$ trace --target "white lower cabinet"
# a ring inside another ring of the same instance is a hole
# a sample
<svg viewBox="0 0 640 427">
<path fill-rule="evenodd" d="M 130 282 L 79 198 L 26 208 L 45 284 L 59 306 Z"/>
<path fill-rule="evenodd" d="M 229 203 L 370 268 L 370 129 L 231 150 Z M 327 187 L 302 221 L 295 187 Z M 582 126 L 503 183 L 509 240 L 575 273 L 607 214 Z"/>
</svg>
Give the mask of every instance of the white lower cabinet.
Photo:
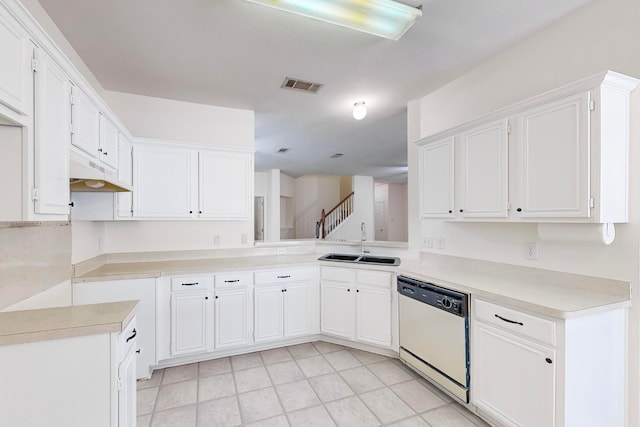
<svg viewBox="0 0 640 427">
<path fill-rule="evenodd" d="M 171 296 L 170 301 L 171 323 L 171 335 L 170 346 L 171 356 L 177 356 L 205 352 L 213 349 L 213 306 L 210 298 L 211 276 L 190 276 L 188 277 L 176 277 L 171 279 Z"/>
<path fill-rule="evenodd" d="M 136 427 L 136 360 L 135 356 L 136 342 L 136 321 L 134 316 L 121 331 L 100 333 L 0 346 L 0 379 L 0 425 L 5 426 L 35 427 L 48 426 L 85 427 Z M 88 328 L 103 329 L 104 325 L 96 324 Z M 57 315 L 68 315 L 68 311 Z"/>
<path fill-rule="evenodd" d="M 137 378 L 150 378 L 152 367 L 157 364 L 156 353 L 156 279 L 133 279 L 131 280 L 121 280 L 73 283 L 73 305 L 80 305 L 113 302 L 135 300 L 139 300 L 136 312 L 137 320 L 136 353 Z"/>
<path fill-rule="evenodd" d="M 383 347 L 392 347 L 393 308 L 392 285 L 392 272 L 331 267 L 321 267 L 321 331 L 324 333 Z"/>
<path fill-rule="evenodd" d="M 227 274 L 216 274 L 215 279 L 215 350 L 243 346 L 251 343 L 251 328 L 252 312 L 251 295 L 253 280 L 251 274 L 245 273 L 231 273 Z"/>
<path fill-rule="evenodd" d="M 318 299 L 317 270 L 313 268 L 259 272 L 255 273 L 255 283 L 254 298 L 255 310 L 254 327 L 255 343 L 307 335 L 317 332 L 318 328 Z"/>
<path fill-rule="evenodd" d="M 519 338 L 515 335 L 507 333 L 479 324 L 475 330 L 475 342 L 473 357 L 475 363 L 474 390 L 477 405 L 501 416 L 512 425 L 525 426 L 553 426 L 555 411 L 555 352 L 533 342 Z"/>
<path fill-rule="evenodd" d="M 499 426 L 544 427 L 580 427 L 625 426 L 625 346 L 626 314 L 623 308 L 567 319 L 545 318 L 508 307 L 474 298 L 472 307 L 471 380 L 471 403 L 477 407 L 479 415 Z"/>
</svg>

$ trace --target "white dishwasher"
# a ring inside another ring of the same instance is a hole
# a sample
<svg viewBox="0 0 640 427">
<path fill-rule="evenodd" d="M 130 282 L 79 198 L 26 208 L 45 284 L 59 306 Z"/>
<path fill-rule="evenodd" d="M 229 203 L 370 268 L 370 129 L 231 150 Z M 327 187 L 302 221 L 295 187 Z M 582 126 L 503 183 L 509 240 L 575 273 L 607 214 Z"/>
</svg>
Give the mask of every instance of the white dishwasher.
<svg viewBox="0 0 640 427">
<path fill-rule="evenodd" d="M 400 356 L 402 361 L 432 382 L 444 389 L 464 403 L 469 403 L 469 354 L 468 295 L 416 279 L 405 276 L 397 276 L 397 287 L 399 298 Z"/>
</svg>

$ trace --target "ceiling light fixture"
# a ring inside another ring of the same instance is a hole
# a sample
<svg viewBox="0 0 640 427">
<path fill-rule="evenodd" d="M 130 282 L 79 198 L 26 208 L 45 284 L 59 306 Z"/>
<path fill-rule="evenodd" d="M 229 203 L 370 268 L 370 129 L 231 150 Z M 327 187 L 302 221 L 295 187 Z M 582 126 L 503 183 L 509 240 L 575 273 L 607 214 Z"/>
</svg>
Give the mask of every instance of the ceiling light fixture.
<svg viewBox="0 0 640 427">
<path fill-rule="evenodd" d="M 364 102 L 356 102 L 354 105 L 353 113 L 353 118 L 357 120 L 361 120 L 366 116 L 367 112 L 367 110 Z"/>
<path fill-rule="evenodd" d="M 414 23 L 423 15 L 420 9 L 390 0 L 247 0 L 247 1 L 267 6 L 352 29 L 393 40 L 399 40 Z"/>
</svg>

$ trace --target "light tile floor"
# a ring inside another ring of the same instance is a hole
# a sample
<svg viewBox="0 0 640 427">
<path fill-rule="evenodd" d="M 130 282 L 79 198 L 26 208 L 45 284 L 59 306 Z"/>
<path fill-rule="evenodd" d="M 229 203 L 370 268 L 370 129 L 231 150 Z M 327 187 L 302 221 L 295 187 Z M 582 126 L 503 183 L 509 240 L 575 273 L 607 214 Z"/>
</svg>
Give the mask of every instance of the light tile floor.
<svg viewBox="0 0 640 427">
<path fill-rule="evenodd" d="M 139 381 L 137 396 L 138 427 L 297 426 L 312 427 L 319 426 L 360 426 L 487 427 L 488 425 L 396 360 L 379 355 L 320 341 L 197 363 L 155 371 L 151 379 Z"/>
</svg>

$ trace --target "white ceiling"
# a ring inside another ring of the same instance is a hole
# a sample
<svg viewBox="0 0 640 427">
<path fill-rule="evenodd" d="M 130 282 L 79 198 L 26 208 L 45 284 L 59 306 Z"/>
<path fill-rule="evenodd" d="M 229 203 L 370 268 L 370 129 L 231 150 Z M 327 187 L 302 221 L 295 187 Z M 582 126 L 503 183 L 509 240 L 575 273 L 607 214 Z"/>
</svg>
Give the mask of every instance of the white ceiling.
<svg viewBox="0 0 640 427">
<path fill-rule="evenodd" d="M 422 18 L 397 42 L 388 40 L 239 0 L 38 0 L 101 83 L 105 89 L 207 104 L 256 110 L 256 169 L 278 168 L 294 177 L 310 173 L 371 175 L 382 181 L 401 182 L 406 179 L 406 106 L 408 101 L 423 96 L 532 33 L 592 0 L 424 0 Z M 285 75 L 326 85 L 315 95 L 280 89 Z M 353 102 L 366 101 L 369 113 L 363 121 L 355 121 L 351 116 Z M 285 154 L 275 154 L 282 147 L 291 149 Z M 344 153 L 340 159 L 329 159 L 334 153 Z"/>
</svg>

